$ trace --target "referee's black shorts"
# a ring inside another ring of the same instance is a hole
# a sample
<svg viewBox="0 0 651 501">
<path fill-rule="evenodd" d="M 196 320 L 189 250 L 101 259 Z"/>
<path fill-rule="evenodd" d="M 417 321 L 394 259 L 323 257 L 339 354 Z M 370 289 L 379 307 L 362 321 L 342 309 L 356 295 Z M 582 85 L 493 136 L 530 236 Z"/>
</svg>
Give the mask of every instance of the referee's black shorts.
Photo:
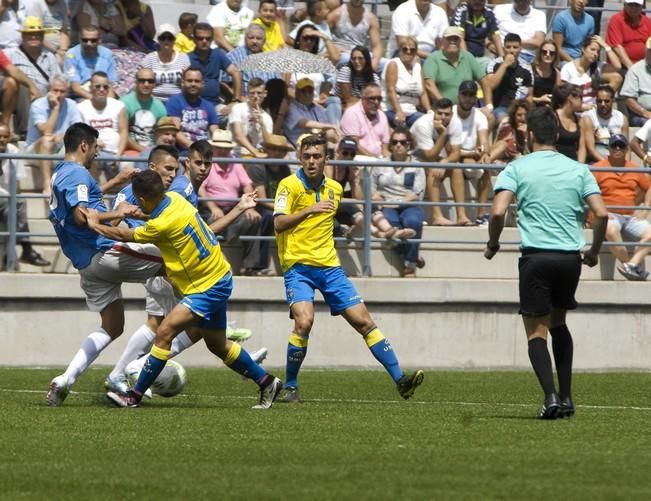
<svg viewBox="0 0 651 501">
<path fill-rule="evenodd" d="M 552 309 L 563 309 L 567 310 L 576 309 L 577 305 L 575 295 L 581 272 L 582 260 L 579 252 L 571 252 L 528 249 L 524 249 L 519 260 L 519 278 L 520 314 L 527 316 L 543 316 L 551 313 Z"/>
</svg>

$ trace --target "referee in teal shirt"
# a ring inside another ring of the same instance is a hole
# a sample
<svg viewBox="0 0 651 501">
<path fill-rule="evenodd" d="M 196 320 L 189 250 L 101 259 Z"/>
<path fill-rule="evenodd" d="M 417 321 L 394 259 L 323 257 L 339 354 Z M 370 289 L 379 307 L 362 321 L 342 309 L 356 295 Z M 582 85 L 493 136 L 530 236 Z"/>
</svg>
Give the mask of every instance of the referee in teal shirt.
<svg viewBox="0 0 651 501">
<path fill-rule="evenodd" d="M 573 416 L 575 410 L 571 395 L 573 344 L 571 335 L 566 323 L 566 311 L 577 307 L 575 295 L 583 263 L 593 268 L 598 262 L 598 254 L 606 233 L 607 213 L 597 183 L 587 166 L 558 153 L 555 148 L 559 127 L 557 118 L 549 107 L 540 107 L 530 112 L 527 122 L 531 153 L 512 162 L 496 177 L 495 196 L 489 222 L 489 238 L 484 256 L 490 260 L 499 250 L 499 238 L 504 226 L 504 217 L 514 196 L 517 200 L 517 223 L 521 238 L 522 255 L 519 260 L 519 283 L 520 309 L 528 341 L 529 358 L 545 395 L 544 403 L 539 413 L 541 419 L 551 419 Z M 592 246 L 581 256 L 581 249 L 585 246 L 584 229 L 585 202 L 594 213 Z M 552 349 L 557 370 L 559 391 L 556 390 L 550 355 L 547 346 L 548 331 L 552 338 Z"/>
</svg>

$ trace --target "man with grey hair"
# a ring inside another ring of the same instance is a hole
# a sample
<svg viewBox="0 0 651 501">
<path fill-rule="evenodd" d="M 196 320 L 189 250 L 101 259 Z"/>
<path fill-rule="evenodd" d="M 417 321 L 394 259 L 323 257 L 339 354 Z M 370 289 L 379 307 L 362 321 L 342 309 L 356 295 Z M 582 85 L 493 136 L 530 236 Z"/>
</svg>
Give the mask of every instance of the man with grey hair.
<svg viewBox="0 0 651 501">
<path fill-rule="evenodd" d="M 261 53 L 266 40 L 266 34 L 264 28 L 258 24 L 250 24 L 245 32 L 245 44 L 236 48 L 228 53 L 229 60 L 239 69 L 249 55 Z M 257 72 L 242 71 L 242 92 L 245 96 L 248 91 L 248 82 L 253 78 L 258 78 L 265 82 L 274 79 L 278 79 L 283 77 L 278 73 L 270 72 Z"/>
<path fill-rule="evenodd" d="M 45 96 L 34 100 L 30 108 L 26 139 L 27 153 L 52 154 L 62 151 L 64 134 L 68 127 L 82 120 L 75 101 L 66 97 L 69 85 L 67 77 L 61 73 L 50 77 L 49 88 Z M 49 181 L 51 176 L 52 160 L 43 160 L 39 162 L 42 172 L 44 193 L 50 193 Z"/>
</svg>

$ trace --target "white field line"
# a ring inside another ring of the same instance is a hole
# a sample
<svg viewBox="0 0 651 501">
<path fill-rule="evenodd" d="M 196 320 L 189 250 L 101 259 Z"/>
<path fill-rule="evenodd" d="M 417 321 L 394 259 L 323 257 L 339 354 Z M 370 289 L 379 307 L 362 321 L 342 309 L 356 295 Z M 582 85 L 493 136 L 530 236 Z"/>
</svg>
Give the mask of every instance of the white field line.
<svg viewBox="0 0 651 501">
<path fill-rule="evenodd" d="M 482 407 L 486 406 L 515 407 L 529 407 L 536 405 L 532 403 L 477 402 L 455 401 L 426 401 L 410 400 L 407 405 L 421 405 L 434 406 L 438 405 L 459 406 L 471 406 Z M 312 402 L 342 404 L 342 403 L 353 404 L 403 404 L 404 400 L 385 400 L 312 398 L 303 401 L 306 403 Z M 582 405 L 578 403 L 577 408 L 610 411 L 628 410 L 637 411 L 651 411 L 651 407 L 635 406 Z M 221 400 L 255 400 L 255 395 L 248 396 L 226 395 L 182 394 L 177 397 L 192 398 L 209 398 Z M 47 390 L 12 389 L 0 388 L 0 393 L 39 394 L 45 395 Z M 91 395 L 100 396 L 106 394 L 101 392 L 71 391 L 70 395 Z"/>
</svg>

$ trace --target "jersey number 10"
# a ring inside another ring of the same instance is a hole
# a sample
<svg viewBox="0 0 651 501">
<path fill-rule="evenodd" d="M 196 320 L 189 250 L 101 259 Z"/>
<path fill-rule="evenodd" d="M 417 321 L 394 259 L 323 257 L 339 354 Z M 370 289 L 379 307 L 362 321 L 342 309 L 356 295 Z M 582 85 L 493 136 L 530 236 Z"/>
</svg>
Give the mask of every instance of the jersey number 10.
<svg viewBox="0 0 651 501">
<path fill-rule="evenodd" d="M 198 233 L 195 227 L 191 223 L 184 228 L 183 232 L 191 238 L 195 244 L 199 253 L 199 259 L 200 261 L 206 258 L 210 255 L 210 249 L 206 247 L 204 241 Z M 200 229 L 206 241 L 210 244 L 210 248 L 214 247 L 218 243 L 217 238 L 213 232 L 207 227 L 205 222 L 200 217 L 199 213 L 195 213 L 196 221 L 197 225 Z"/>
</svg>

